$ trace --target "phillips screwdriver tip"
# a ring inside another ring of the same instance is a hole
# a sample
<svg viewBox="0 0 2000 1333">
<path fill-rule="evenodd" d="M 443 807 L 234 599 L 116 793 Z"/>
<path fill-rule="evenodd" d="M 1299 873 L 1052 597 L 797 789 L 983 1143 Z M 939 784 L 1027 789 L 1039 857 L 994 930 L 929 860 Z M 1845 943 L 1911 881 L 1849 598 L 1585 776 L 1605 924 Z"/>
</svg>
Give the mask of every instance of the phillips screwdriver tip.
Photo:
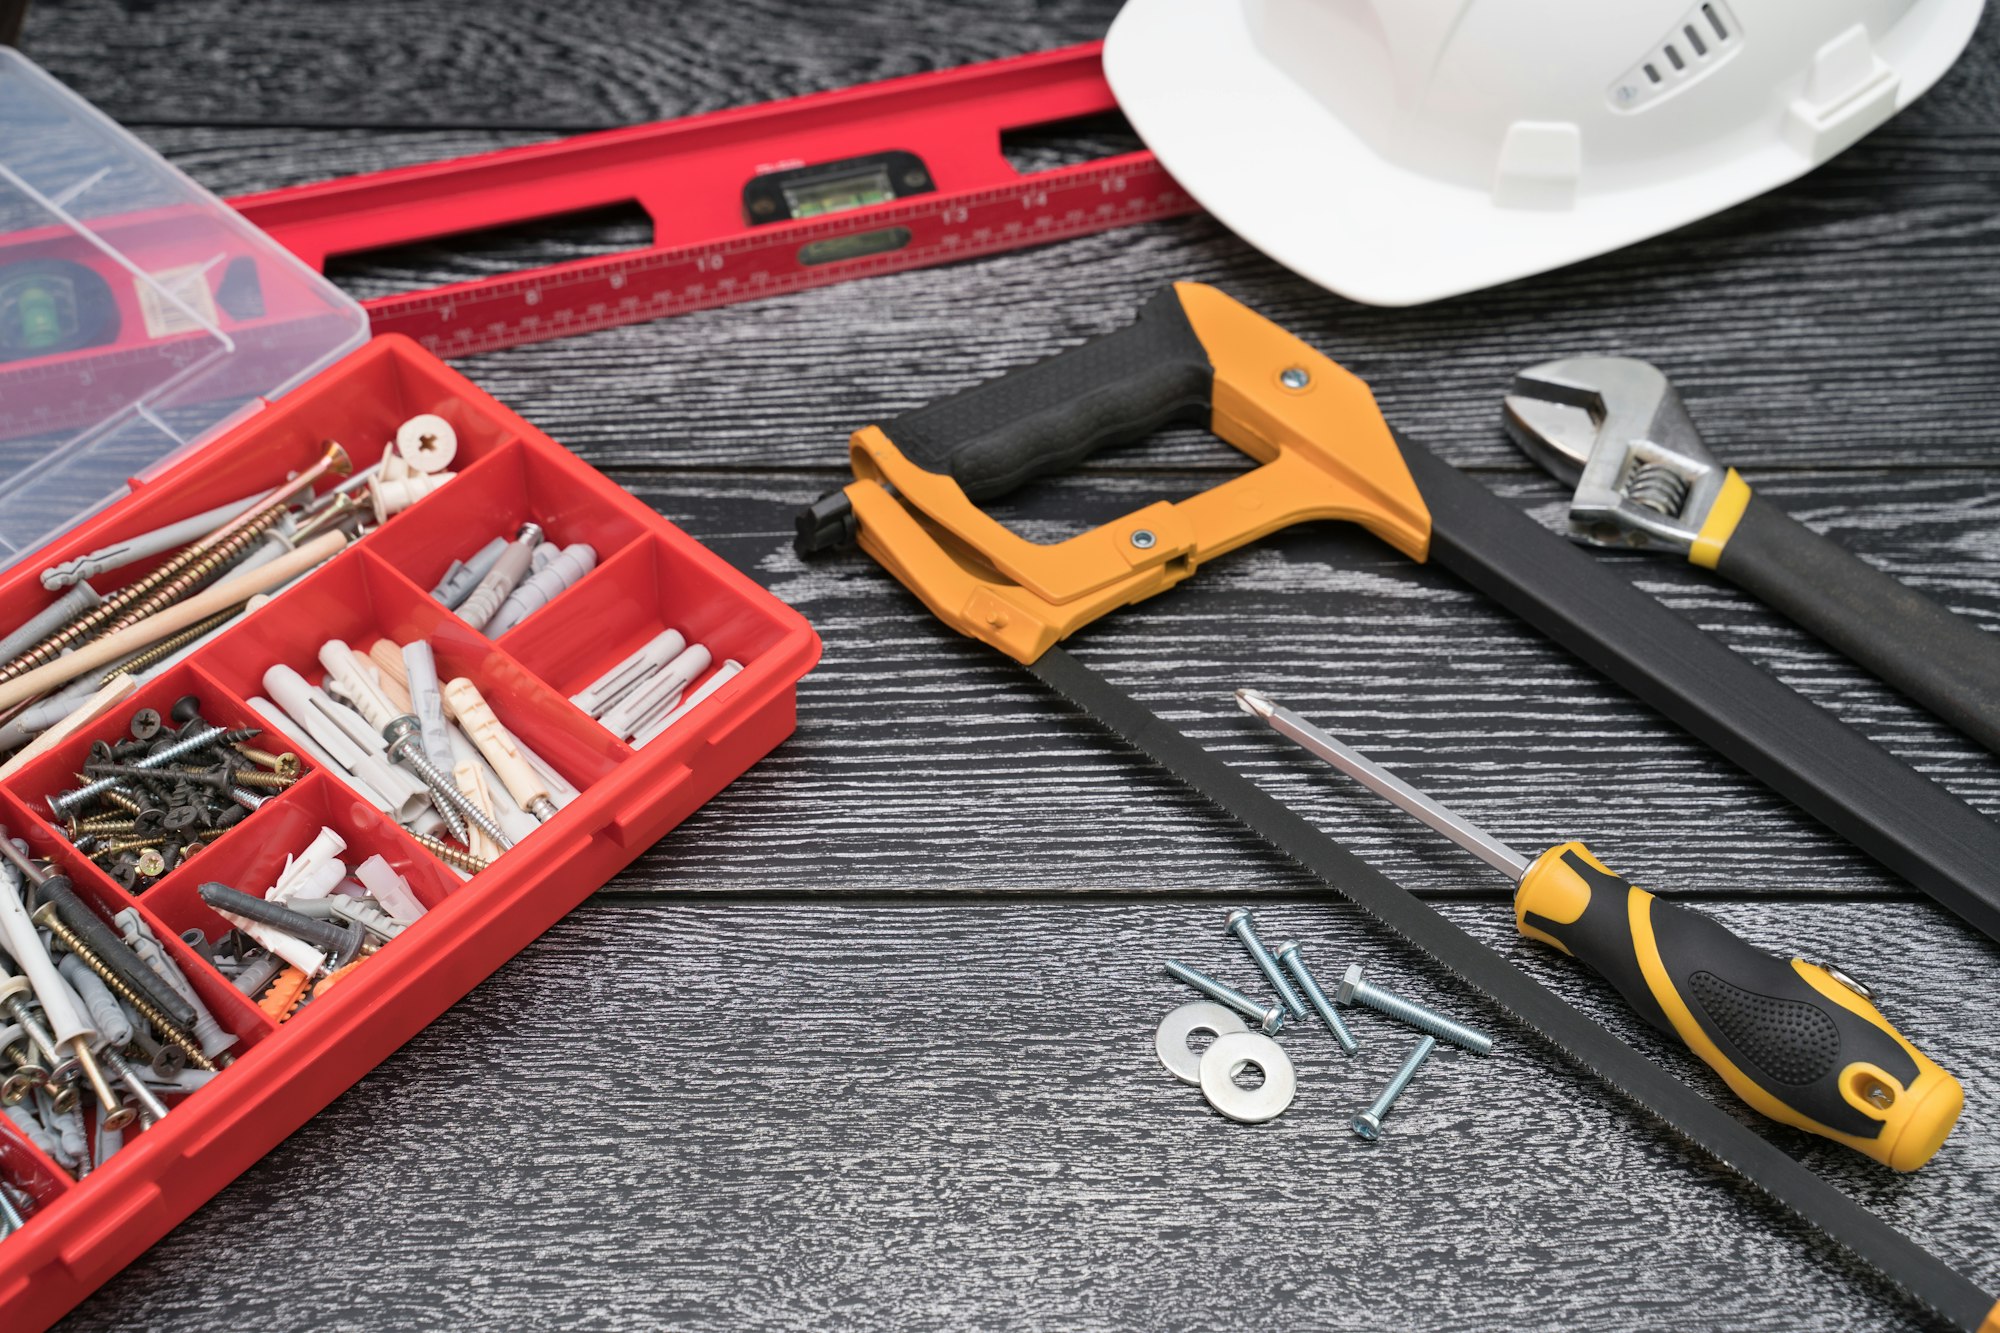
<svg viewBox="0 0 2000 1333">
<path fill-rule="evenodd" d="M 1252 689 L 1239 689 L 1234 696 L 1240 709 L 1247 714 L 1267 719 L 1273 716 L 1277 706 L 1262 692 Z"/>
</svg>

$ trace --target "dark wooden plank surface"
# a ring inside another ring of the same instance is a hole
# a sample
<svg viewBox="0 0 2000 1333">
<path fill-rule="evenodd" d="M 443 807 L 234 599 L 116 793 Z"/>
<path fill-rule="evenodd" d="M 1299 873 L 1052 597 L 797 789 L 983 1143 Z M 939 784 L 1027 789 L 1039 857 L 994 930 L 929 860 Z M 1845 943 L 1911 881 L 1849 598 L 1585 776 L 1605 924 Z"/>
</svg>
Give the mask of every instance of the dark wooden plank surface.
<svg viewBox="0 0 2000 1333">
<path fill-rule="evenodd" d="M 828 641 L 792 741 L 87 1303 L 69 1327 L 1217 1327 L 1904 1327 L 1921 1317 L 1833 1248 L 1635 1115 L 989 654 L 941 629 L 863 559 L 802 566 L 787 545 L 791 510 L 836 482 L 848 430 L 1121 323 L 1163 281 L 1217 281 L 1366 376 L 1398 426 L 1553 525 L 1562 497 L 1498 431 L 1497 396 L 1521 365 L 1582 349 L 1647 355 L 1675 374 L 1715 448 L 1796 513 L 1989 627 L 2000 627 L 1993 421 L 2000 419 L 2000 21 L 1989 15 L 1965 60 L 1929 97 L 1832 165 L 1731 213 L 1571 270 L 1416 311 L 1372 311 L 1317 292 L 1200 218 L 473 359 L 465 371 L 804 611 Z M 1968 1112 L 1939 1162 L 1910 1180 L 1778 1129 L 1789 1149 L 1996 1287 L 2000 1036 L 1987 995 L 1998 951 L 1452 579 L 1330 528 L 1265 542 L 1080 638 L 1078 653 L 1296 800 L 1346 841 L 1622 1030 L 1633 1030 L 1602 990 L 1509 934 L 1502 884 L 1377 802 L 1237 720 L 1228 691 L 1255 682 L 1302 706 L 1523 846 L 1583 835 L 1635 876 L 1707 906 L 1762 944 L 1835 959 L 1875 985 L 1893 1017 L 1966 1080 Z M 29 26 L 29 52 L 216 191 L 238 193 L 1094 38 L 1114 3 L 810 6 L 183 3 L 129 12 L 108 0 L 42 0 Z M 1494 1058 L 1440 1062 L 1372 1151 L 1344 1130 L 1404 1044 L 1383 1026 L 1353 1067 L 1299 1035 L 1300 1104 L 1270 1127 L 1229 1126 L 1153 1064 L 1151 1026 L 1179 998 L 1154 969 L 1169 954 L 1244 975 L 1218 933 L 1222 905 L 1249 900 L 1332 962 L 1353 958 L 1498 1030 Z M 1988 812 L 2000 811 L 2000 764 L 1698 570 L 1624 557 L 1618 569 Z M 1118 454 L 1008 507 L 1007 520 L 1042 538 L 1210 484 L 1233 456 L 1192 432 Z M 548 227 L 342 266 L 361 296 L 636 242 L 631 226 Z M 1714 1080 L 1639 1037 L 1712 1093 Z"/>
</svg>

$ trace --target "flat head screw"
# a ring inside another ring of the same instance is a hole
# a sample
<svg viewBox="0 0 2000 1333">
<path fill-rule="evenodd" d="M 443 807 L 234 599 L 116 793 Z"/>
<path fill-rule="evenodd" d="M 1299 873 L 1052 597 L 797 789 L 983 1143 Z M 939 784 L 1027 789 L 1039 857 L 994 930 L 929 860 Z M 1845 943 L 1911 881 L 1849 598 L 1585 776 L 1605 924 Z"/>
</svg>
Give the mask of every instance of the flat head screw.
<svg viewBox="0 0 2000 1333">
<path fill-rule="evenodd" d="M 1240 992 L 1192 968 L 1169 959 L 1163 966 L 1167 974 L 1251 1020 L 1264 1035 L 1275 1035 L 1283 1026 L 1286 1016 L 1284 1008 L 1277 1003 L 1265 1008 Z"/>
<path fill-rule="evenodd" d="M 1356 1116 L 1351 1123 L 1352 1132 L 1371 1142 L 1380 1138 L 1381 1122 L 1436 1045 L 1436 1038 L 1426 1035 L 1421 1038 L 1396 1074 L 1370 1107 Z"/>
<path fill-rule="evenodd" d="M 1364 981 L 1361 966 L 1355 963 L 1348 968 L 1336 993 L 1340 1004 L 1358 1003 L 1481 1056 L 1489 1053 L 1492 1047 L 1492 1038 L 1476 1029 L 1448 1018 L 1426 1006 Z"/>
<path fill-rule="evenodd" d="M 1293 1018 L 1304 1018 L 1308 1012 L 1307 1006 L 1270 952 L 1256 935 L 1253 916 L 1249 910 L 1240 908 L 1231 911 L 1227 919 L 1227 930 L 1241 942 L 1253 961 L 1277 993 L 1282 1004 Z"/>
<path fill-rule="evenodd" d="M 1335 1007 L 1301 957 L 1298 944 L 1292 940 L 1281 943 L 1276 958 L 1296 981 L 1314 1010 L 1321 1018 L 1344 1053 L 1350 1058 L 1359 1052 L 1359 1045 Z"/>
</svg>

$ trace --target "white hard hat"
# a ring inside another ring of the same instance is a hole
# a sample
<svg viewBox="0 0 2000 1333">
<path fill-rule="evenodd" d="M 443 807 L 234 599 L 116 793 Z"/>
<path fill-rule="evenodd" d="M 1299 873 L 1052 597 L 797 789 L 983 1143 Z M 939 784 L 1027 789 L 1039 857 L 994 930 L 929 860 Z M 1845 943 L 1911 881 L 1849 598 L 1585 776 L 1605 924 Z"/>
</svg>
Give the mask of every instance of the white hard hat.
<svg viewBox="0 0 2000 1333">
<path fill-rule="evenodd" d="M 1408 305 L 1484 287 L 1600 254 L 1715 212 L 1795 178 L 1849 145 L 1931 87 L 1967 44 L 1985 0 L 1545 0 L 1129 0 L 1111 27 L 1104 50 L 1104 69 L 1126 117 L 1176 180 L 1228 227 L 1282 264 L 1348 298 L 1380 305 Z"/>
</svg>

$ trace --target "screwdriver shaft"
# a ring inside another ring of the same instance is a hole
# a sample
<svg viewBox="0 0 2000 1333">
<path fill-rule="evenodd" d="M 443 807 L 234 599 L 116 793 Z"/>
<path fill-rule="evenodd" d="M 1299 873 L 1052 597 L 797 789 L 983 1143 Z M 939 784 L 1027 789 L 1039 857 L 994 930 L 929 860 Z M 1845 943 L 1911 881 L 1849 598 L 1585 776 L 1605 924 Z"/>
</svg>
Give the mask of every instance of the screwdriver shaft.
<svg viewBox="0 0 2000 1333">
<path fill-rule="evenodd" d="M 1442 806 L 1320 728 L 1254 690 L 1242 689 L 1235 694 L 1239 707 L 1436 830 L 1518 883 L 1531 863 L 1499 839 Z"/>
</svg>

